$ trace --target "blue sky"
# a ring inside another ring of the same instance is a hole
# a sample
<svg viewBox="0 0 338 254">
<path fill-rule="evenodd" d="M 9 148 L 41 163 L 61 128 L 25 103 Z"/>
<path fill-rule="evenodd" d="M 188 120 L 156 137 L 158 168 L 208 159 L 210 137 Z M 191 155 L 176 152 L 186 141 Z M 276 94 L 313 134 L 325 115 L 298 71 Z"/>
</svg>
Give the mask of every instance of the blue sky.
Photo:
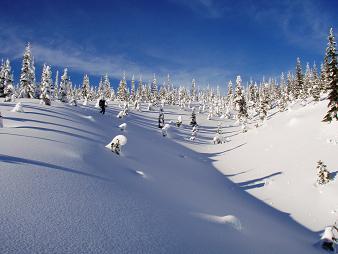
<svg viewBox="0 0 338 254">
<path fill-rule="evenodd" d="M 338 1 L 334 0 L 319 1 L 315 0 L 285 0 L 281 1 L 265 0 L 244 0 L 230 1 L 208 0 L 169 0 L 147 1 L 135 0 L 105 1 L 99 0 L 93 1 L 5 0 L 1 0 L 2 6 L 0 10 L 0 57 L 11 59 L 17 83 L 25 43 L 30 40 L 37 67 L 37 80 L 41 75 L 41 64 L 46 63 L 52 65 L 53 76 L 57 68 L 60 72 L 64 67 L 68 67 L 74 84 L 80 84 L 84 73 L 88 73 L 93 84 L 98 83 L 99 76 L 107 72 L 115 85 L 125 70 L 129 79 L 133 73 L 138 78 L 141 73 L 144 81 L 149 81 L 156 72 L 160 83 L 164 81 L 166 74 L 170 73 L 175 85 L 189 85 L 194 77 L 201 87 L 207 84 L 225 86 L 230 79 L 234 80 L 236 75 L 241 75 L 246 82 L 250 77 L 259 81 L 263 75 L 277 77 L 283 71 L 294 70 L 296 56 L 301 57 L 303 63 L 316 61 L 319 65 L 323 57 L 329 27 L 333 26 L 337 35 L 338 26 Z"/>
</svg>

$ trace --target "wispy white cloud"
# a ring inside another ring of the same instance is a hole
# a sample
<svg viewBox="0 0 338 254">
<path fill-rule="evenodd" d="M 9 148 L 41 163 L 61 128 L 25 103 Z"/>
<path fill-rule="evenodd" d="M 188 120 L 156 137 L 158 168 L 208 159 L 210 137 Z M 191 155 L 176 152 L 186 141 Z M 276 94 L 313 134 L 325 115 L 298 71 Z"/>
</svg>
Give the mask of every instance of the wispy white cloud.
<svg viewBox="0 0 338 254">
<path fill-rule="evenodd" d="M 320 6 L 320 1 L 306 0 L 308 1 L 294 0 L 286 0 L 270 4 L 270 1 L 263 1 L 263 4 L 256 5 L 256 1 L 251 1 L 251 5 L 248 5 L 247 12 L 254 17 L 255 20 L 259 22 L 267 22 L 275 24 L 282 37 L 289 41 L 291 43 L 300 47 L 313 49 L 319 52 L 323 52 L 323 47 L 325 44 L 329 26 L 332 25 L 330 14 Z"/>
<path fill-rule="evenodd" d="M 149 66 L 139 62 L 131 60 L 123 54 L 111 54 L 104 56 L 98 56 L 91 50 L 87 50 L 81 46 L 78 46 L 64 40 L 61 43 L 59 39 L 50 43 L 32 42 L 32 53 L 35 59 L 35 62 L 41 64 L 46 63 L 57 69 L 69 68 L 70 74 L 73 72 L 82 73 L 86 73 L 90 75 L 99 76 L 107 73 L 111 78 L 120 79 L 125 70 L 129 79 L 134 73 L 137 78 L 142 74 L 142 79 L 147 82 L 153 79 L 153 73 L 156 73 L 159 83 L 164 82 L 169 72 L 175 85 L 189 85 L 194 77 L 202 87 L 209 83 L 214 84 L 221 84 L 226 78 L 230 78 L 231 71 L 216 67 L 194 67 L 189 65 L 177 67 L 164 64 L 160 66 Z M 0 35 L 0 56 L 12 59 L 21 59 L 23 54 L 24 48 L 27 42 L 20 36 L 20 32 L 15 27 L 11 28 L 8 27 L 3 29 Z M 165 56 L 162 55 L 163 61 L 165 62 Z"/>
</svg>

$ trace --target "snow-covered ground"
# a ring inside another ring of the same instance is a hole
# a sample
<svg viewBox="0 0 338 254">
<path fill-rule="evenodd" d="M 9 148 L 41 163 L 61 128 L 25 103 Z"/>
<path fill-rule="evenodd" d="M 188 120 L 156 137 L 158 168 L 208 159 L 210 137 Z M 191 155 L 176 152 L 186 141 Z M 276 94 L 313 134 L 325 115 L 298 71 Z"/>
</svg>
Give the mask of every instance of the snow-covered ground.
<svg viewBox="0 0 338 254">
<path fill-rule="evenodd" d="M 122 120 L 115 117 L 120 110 L 116 104 L 109 106 L 106 115 L 101 115 L 93 104 L 76 107 L 54 101 L 51 107 L 40 105 L 37 100 L 21 99 L 24 112 L 10 112 L 16 104 L 0 102 L 0 110 L 4 118 L 4 128 L 0 128 L 0 253 L 322 253 L 315 245 L 324 226 L 333 223 L 338 216 L 337 181 L 321 187 L 316 187 L 316 161 L 323 160 L 334 175 L 338 169 L 337 122 L 329 125 L 320 122 L 326 108 L 326 101 L 304 107 L 294 105 L 291 110 L 273 115 L 264 126 L 257 128 L 250 126 L 248 133 L 242 133 L 233 120 L 223 120 L 224 136 L 229 137 L 229 142 L 213 146 L 212 140 L 217 128 L 218 119 L 206 120 L 206 115 L 197 114 L 197 121 L 200 126 L 196 141 L 190 141 L 191 129 L 189 125 L 191 112 L 171 107 L 164 108 L 166 123 L 182 114 L 183 124 L 179 129 L 173 125 L 168 129 L 168 136 L 164 138 L 157 124 L 158 110 L 151 112 L 132 112 Z M 118 133 L 128 137 L 128 142 L 123 148 L 121 157 L 114 154 L 105 147 Z M 123 130 L 118 126 L 126 122 L 128 127 Z"/>
<path fill-rule="evenodd" d="M 295 220 L 314 231 L 319 231 L 328 225 L 332 225 L 338 218 L 338 187 L 337 180 L 333 181 L 326 185 L 320 186 L 316 184 L 317 177 L 316 162 L 322 159 L 335 179 L 338 173 L 338 125 L 336 121 L 329 124 L 321 121 L 327 110 L 327 101 L 322 101 L 318 103 L 311 102 L 305 107 L 299 104 L 293 104 L 284 113 L 272 111 L 268 121 L 262 126 L 256 128 L 253 121 L 247 133 L 243 133 L 233 120 L 222 120 L 216 117 L 208 122 L 205 115 L 200 115 L 198 122 L 203 126 L 200 138 L 210 144 L 204 145 L 187 146 L 201 153 L 206 153 L 212 160 L 215 167 L 234 182 L 241 188 L 273 207 L 290 214 Z M 224 137 L 229 141 L 219 145 L 213 145 L 211 141 L 216 132 L 218 122 L 222 122 Z M 188 112 L 186 118 L 190 117 Z"/>
</svg>

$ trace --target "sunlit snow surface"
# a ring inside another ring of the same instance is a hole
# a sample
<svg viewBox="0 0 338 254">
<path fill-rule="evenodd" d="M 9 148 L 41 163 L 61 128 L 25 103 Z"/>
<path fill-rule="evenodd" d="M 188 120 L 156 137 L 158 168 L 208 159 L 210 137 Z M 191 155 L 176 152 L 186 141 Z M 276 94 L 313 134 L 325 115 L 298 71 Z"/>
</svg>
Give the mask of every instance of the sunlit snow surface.
<svg viewBox="0 0 338 254">
<path fill-rule="evenodd" d="M 0 253 L 323 253 L 315 245 L 320 237 L 319 232 L 336 219 L 338 207 L 337 198 L 338 189 L 336 180 L 325 186 L 316 186 L 316 161 L 323 160 L 334 176 L 338 170 L 337 147 L 332 140 L 337 140 L 337 123 L 329 125 L 321 122 L 327 101 L 272 115 L 265 125 L 257 128 L 250 124 L 248 132 L 242 133 L 234 121 L 217 117 L 207 120 L 207 114 L 197 114 L 199 131 L 194 142 L 187 139 L 191 134 L 190 118 L 191 109 L 182 110 L 169 106 L 164 106 L 165 122 L 173 121 L 168 136 L 163 137 L 158 125 L 158 108 L 148 111 L 148 105 L 142 105 L 143 112 L 131 111 L 123 120 L 115 117 L 121 109 L 111 102 L 105 115 L 101 115 L 93 102 L 76 107 L 54 101 L 51 107 L 40 105 L 38 100 L 21 99 L 24 112 L 11 112 L 16 103 L 0 103 L 0 110 L 3 116 L 4 128 L 0 128 L 0 229 Z M 124 133 L 129 142 L 123 147 L 123 156 L 118 156 L 104 146 L 116 136 L 121 134 L 120 125 L 125 122 L 129 131 Z M 218 122 L 222 121 L 224 144 L 214 145 L 212 140 L 215 135 Z M 179 128 L 174 125 L 181 114 L 183 123 Z"/>
</svg>

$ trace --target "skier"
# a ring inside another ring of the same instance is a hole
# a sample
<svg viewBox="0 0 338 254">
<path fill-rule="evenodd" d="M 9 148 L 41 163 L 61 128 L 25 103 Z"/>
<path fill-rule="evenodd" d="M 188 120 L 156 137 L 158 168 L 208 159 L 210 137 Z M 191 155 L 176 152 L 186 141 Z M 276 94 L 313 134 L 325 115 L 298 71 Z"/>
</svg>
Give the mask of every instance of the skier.
<svg viewBox="0 0 338 254">
<path fill-rule="evenodd" d="M 326 227 L 323 234 L 321 238 L 321 245 L 323 249 L 334 252 L 335 250 L 335 243 L 338 239 L 334 236 L 334 230 L 338 232 L 338 228 L 335 226 L 328 226 L 330 227 Z"/>
<path fill-rule="evenodd" d="M 99 102 L 99 105 L 101 109 L 100 113 L 105 114 L 106 102 L 102 97 Z"/>
</svg>

